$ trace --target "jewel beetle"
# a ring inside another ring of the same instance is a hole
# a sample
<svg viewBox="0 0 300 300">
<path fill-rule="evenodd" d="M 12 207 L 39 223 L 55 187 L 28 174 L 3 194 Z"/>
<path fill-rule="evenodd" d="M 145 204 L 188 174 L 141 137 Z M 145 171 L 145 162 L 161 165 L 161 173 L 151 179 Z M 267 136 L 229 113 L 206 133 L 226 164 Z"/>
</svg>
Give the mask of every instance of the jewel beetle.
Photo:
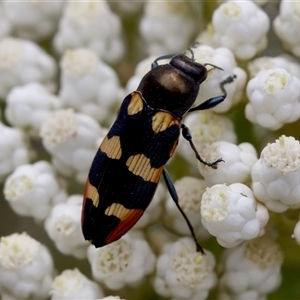
<svg viewBox="0 0 300 300">
<path fill-rule="evenodd" d="M 181 130 L 183 136 L 190 144 L 197 158 L 200 162 L 213 168 L 217 168 L 217 164 L 223 160 L 221 158 L 214 162 L 210 163 L 203 160 L 198 153 L 194 145 L 189 130 L 182 122 L 184 115 L 193 111 L 209 109 L 224 101 L 227 94 L 224 86 L 234 80 L 235 75 L 229 76 L 219 84 L 223 95 L 211 98 L 197 106 L 192 107 L 196 99 L 201 83 L 207 78 L 208 72 L 206 65 L 219 68 L 210 64 L 199 64 L 184 54 L 180 54 L 172 57 L 169 63 L 161 65 L 157 64 L 160 59 L 170 58 L 170 56 L 161 56 L 154 61 L 151 69 L 142 79 L 137 89 L 126 97 L 121 104 L 117 118 L 102 142 L 93 160 L 88 176 L 85 187 L 81 222 L 84 237 L 98 248 L 116 241 L 132 228 L 140 218 L 152 199 L 162 174 L 172 198 L 186 221 L 195 242 L 197 251 L 205 253 L 197 241 L 191 224 L 178 203 L 178 197 L 173 184 L 165 168 L 165 164 L 172 156 L 177 146 Z"/>
</svg>

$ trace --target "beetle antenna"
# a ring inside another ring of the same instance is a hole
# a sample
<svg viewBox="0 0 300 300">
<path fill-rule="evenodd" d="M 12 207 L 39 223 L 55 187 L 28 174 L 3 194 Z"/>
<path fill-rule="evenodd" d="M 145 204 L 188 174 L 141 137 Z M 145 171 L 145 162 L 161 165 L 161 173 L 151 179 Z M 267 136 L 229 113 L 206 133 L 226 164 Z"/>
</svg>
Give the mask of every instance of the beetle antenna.
<svg viewBox="0 0 300 300">
<path fill-rule="evenodd" d="M 194 52 L 192 49 L 192 47 L 190 47 L 186 50 L 189 50 L 191 53 L 191 58 L 189 58 L 193 61 L 195 61 Z"/>
<path fill-rule="evenodd" d="M 209 69 L 208 72 L 214 69 L 218 69 L 222 71 L 224 71 L 224 69 L 222 69 L 222 68 L 210 63 L 205 63 L 202 65 L 207 66 L 211 66 L 212 68 L 213 69 Z"/>
<path fill-rule="evenodd" d="M 176 54 L 168 54 L 160 56 L 153 61 L 151 65 L 151 69 L 153 69 L 159 65 L 158 63 L 160 60 L 169 59 L 173 58 Z"/>
</svg>

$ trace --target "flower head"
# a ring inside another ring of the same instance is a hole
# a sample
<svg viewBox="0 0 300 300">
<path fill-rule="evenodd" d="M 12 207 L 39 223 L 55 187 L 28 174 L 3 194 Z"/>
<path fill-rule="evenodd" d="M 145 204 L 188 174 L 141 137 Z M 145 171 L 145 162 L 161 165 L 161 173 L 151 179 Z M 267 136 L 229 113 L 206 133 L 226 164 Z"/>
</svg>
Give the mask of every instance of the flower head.
<svg viewBox="0 0 300 300">
<path fill-rule="evenodd" d="M 98 299 L 103 296 L 103 293 L 97 284 L 89 279 L 81 273 L 77 268 L 73 270 L 65 270 L 59 275 L 55 277 L 52 283 L 51 295 L 51 300 L 68 299 L 74 298 L 79 299 Z"/>
<path fill-rule="evenodd" d="M 48 249 L 25 233 L 21 234 L 15 233 L 0 239 L 0 278 L 1 276 L 0 286 L 1 290 L 5 290 L 6 294 L 11 298 L 25 300 L 30 298 L 35 299 L 45 299 L 49 294 L 51 285 L 53 269 L 53 262 Z M 18 288 L 15 287 L 17 283 Z"/>
<path fill-rule="evenodd" d="M 260 158 L 254 165 L 252 169 L 253 192 L 255 196 L 271 210 L 277 212 L 282 212 L 290 208 L 296 208 L 300 206 L 299 190 L 300 191 L 299 181 L 294 179 L 299 177 L 300 169 L 300 143 L 293 137 L 287 137 L 283 135 L 273 143 L 269 143 L 263 150 Z"/>
<path fill-rule="evenodd" d="M 214 272 L 215 259 L 209 251 L 206 251 L 206 255 L 203 255 L 195 250 L 195 243 L 189 238 L 182 238 L 175 243 L 167 246 L 164 251 L 159 257 L 157 261 L 157 269 L 154 284 L 157 293 L 165 297 L 170 297 L 180 299 L 206 299 L 208 292 L 216 283 L 216 276 Z"/>
<path fill-rule="evenodd" d="M 246 240 L 252 239 L 260 235 L 261 227 L 265 225 L 260 222 L 260 219 L 256 213 L 256 203 L 252 191 L 246 186 L 242 184 L 236 183 L 229 186 L 218 184 L 206 190 L 202 197 L 201 206 L 201 218 L 203 226 L 213 235 L 216 236 L 219 244 L 224 247 L 234 247 Z"/>
<path fill-rule="evenodd" d="M 284 124 L 293 122 L 299 119 L 300 115 L 300 79 L 288 73 L 285 69 L 280 68 L 276 68 L 259 72 L 255 77 L 248 82 L 247 89 L 247 93 L 249 101 L 245 109 L 245 112 L 247 119 L 264 127 L 274 130 L 281 128 Z"/>
<path fill-rule="evenodd" d="M 267 41 L 266 34 L 269 30 L 270 22 L 266 13 L 254 3 L 249 0 L 240 2 L 233 0 L 220 5 L 213 15 L 212 22 L 214 29 L 214 40 L 217 45 L 229 48 L 240 59 L 249 59 L 254 57 L 259 52 L 265 49 L 267 45 Z"/>
<path fill-rule="evenodd" d="M 153 270 L 154 266 L 155 258 L 149 246 L 145 240 L 138 238 L 134 239 L 126 235 L 119 240 L 105 247 L 95 249 L 94 246 L 90 246 L 88 250 L 88 258 L 92 268 L 93 277 L 97 280 L 104 283 L 108 287 L 114 290 L 119 289 L 126 285 L 134 285 L 142 279 Z"/>
</svg>

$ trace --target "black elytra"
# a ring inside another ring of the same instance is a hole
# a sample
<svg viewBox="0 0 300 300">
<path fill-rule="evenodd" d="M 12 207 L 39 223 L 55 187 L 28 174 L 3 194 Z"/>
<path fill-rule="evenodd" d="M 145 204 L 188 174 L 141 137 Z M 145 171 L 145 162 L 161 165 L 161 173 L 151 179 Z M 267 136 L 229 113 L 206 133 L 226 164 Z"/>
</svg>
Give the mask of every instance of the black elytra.
<svg viewBox="0 0 300 300">
<path fill-rule="evenodd" d="M 183 54 L 174 56 L 168 64 L 158 65 L 157 61 L 171 57 L 163 56 L 155 60 L 150 71 L 142 79 L 136 91 L 131 93 L 123 100 L 117 118 L 99 147 L 91 166 L 85 187 L 82 214 L 82 228 L 84 237 L 97 247 L 102 247 L 119 239 L 134 226 L 150 203 L 153 197 L 162 173 L 171 196 L 186 221 L 196 245 L 196 250 L 204 254 L 202 247 L 198 243 L 192 226 L 189 220 L 179 205 L 176 190 L 167 172 L 164 167 L 176 149 L 181 130 L 184 137 L 190 144 L 199 162 L 217 169 L 217 165 L 222 159 L 210 163 L 203 160 L 198 153 L 193 143 L 191 134 L 186 126 L 181 122 L 184 115 L 192 111 L 208 109 L 213 107 L 225 100 L 227 94 L 224 85 L 232 82 L 236 76 L 234 75 L 228 77 L 219 84 L 222 94 L 207 100 L 201 104 L 192 108 L 198 94 L 201 83 L 207 78 L 208 72 L 205 66 L 209 65 L 215 68 L 219 68 L 209 64 L 200 64 Z"/>
</svg>

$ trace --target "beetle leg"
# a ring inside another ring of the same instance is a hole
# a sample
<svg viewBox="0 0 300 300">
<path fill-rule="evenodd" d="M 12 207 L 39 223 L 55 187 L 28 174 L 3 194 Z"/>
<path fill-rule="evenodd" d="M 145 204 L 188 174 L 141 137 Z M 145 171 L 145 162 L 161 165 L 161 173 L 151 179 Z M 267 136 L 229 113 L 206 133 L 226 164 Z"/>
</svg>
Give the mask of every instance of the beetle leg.
<svg viewBox="0 0 300 300">
<path fill-rule="evenodd" d="M 163 171 L 163 175 L 166 185 L 171 196 L 177 207 L 184 218 L 188 226 L 193 238 L 196 245 L 196 251 L 205 254 L 205 253 L 203 249 L 198 242 L 195 235 L 194 230 L 188 218 L 182 209 L 179 204 L 179 201 L 177 193 L 172 181 L 166 169 L 164 167 Z"/>
<path fill-rule="evenodd" d="M 213 169 L 217 169 L 217 164 L 220 162 L 225 161 L 221 158 L 213 162 L 207 162 L 201 158 L 192 140 L 192 136 L 190 131 L 188 127 L 186 125 L 182 124 L 181 123 L 182 133 L 183 137 L 189 142 L 191 147 L 194 152 L 196 157 L 199 161 L 205 165 L 206 165 L 213 168 Z"/>
<path fill-rule="evenodd" d="M 224 87 L 226 84 L 233 82 L 236 77 L 236 75 L 232 75 L 220 82 L 220 87 L 223 93 L 223 95 L 217 96 L 209 99 L 199 105 L 188 110 L 188 113 L 193 111 L 204 110 L 212 108 L 223 102 L 227 95 L 227 93 Z"/>
</svg>

